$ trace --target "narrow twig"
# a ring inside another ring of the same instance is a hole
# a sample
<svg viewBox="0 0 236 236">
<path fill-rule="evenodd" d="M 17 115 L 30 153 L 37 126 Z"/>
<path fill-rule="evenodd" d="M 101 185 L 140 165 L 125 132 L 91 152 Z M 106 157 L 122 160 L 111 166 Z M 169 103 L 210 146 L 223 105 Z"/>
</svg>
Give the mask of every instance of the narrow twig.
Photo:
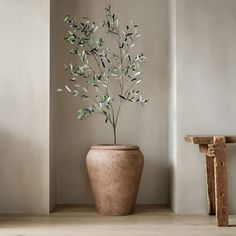
<svg viewBox="0 0 236 236">
<path fill-rule="evenodd" d="M 102 77 L 103 75 L 104 77 L 104 74 L 101 68 L 99 61 L 98 61 L 96 56 L 95 55 L 92 51 L 92 48 L 90 44 L 88 44 L 89 48 L 90 48 L 90 52 L 91 52 L 96 62 L 98 67 Z M 112 111 L 112 124 L 114 124 L 114 119 L 115 121 L 114 115 L 115 117 L 113 106 L 114 105 L 110 104 Z M 107 87 L 105 87 L 106 92 L 105 94 L 109 97 L 110 97 L 109 94 Z M 99 89 L 103 91 L 99 86 L 98 87 Z"/>
</svg>

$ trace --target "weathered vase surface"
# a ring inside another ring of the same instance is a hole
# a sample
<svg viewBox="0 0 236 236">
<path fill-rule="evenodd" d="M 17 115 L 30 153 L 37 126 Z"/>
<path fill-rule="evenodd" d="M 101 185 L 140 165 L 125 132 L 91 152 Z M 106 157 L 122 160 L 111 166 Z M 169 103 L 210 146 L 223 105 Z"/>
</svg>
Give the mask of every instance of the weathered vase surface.
<svg viewBox="0 0 236 236">
<path fill-rule="evenodd" d="M 105 215 L 124 215 L 131 214 L 134 210 L 138 190 L 143 168 L 144 160 L 142 153 L 138 146 L 128 145 L 119 145 L 115 146 L 109 145 L 99 145 L 97 146 L 92 146 L 86 157 L 86 162 L 90 181 L 98 213 Z"/>
</svg>

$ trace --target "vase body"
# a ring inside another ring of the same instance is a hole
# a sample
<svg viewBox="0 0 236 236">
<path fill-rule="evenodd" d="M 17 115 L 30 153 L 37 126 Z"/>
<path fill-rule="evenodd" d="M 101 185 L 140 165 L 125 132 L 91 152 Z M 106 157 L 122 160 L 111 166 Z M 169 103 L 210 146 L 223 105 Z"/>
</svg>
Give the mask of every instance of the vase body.
<svg viewBox="0 0 236 236">
<path fill-rule="evenodd" d="M 86 161 L 88 172 L 96 207 L 98 213 L 105 215 L 125 215 L 130 214 L 134 211 L 136 199 L 143 168 L 144 159 L 139 147 L 130 145 L 119 145 L 115 146 L 107 145 L 99 145 L 97 146 L 92 146 L 86 157 Z"/>
</svg>

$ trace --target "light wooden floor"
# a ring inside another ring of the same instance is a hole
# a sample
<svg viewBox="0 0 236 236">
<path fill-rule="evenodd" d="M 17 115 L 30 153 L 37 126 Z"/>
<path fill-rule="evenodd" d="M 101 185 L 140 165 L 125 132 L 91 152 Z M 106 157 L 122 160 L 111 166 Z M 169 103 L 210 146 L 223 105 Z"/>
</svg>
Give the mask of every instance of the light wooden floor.
<svg viewBox="0 0 236 236">
<path fill-rule="evenodd" d="M 58 208 L 54 213 L 49 216 L 0 216 L 0 235 L 3 236 L 119 236 L 161 236 L 197 236 L 230 236 L 228 235 L 236 236 L 236 216 L 230 216 L 230 222 L 231 226 L 226 228 L 218 228 L 215 224 L 215 217 L 210 217 L 206 215 L 176 215 L 170 209 L 151 206 L 145 207 L 138 207 L 136 211 L 133 215 L 118 217 L 107 217 L 96 214 L 92 207 L 80 207 L 63 208 Z"/>
</svg>

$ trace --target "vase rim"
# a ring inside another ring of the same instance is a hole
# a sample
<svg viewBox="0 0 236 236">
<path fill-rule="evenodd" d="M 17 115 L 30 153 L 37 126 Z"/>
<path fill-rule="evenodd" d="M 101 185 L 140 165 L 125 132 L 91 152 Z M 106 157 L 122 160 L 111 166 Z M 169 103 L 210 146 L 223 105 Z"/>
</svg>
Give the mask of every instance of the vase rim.
<svg viewBox="0 0 236 236">
<path fill-rule="evenodd" d="M 139 150 L 139 147 L 136 145 L 122 144 L 118 145 L 106 144 L 97 144 L 99 145 L 94 145 L 90 148 L 92 149 L 107 150 Z"/>
</svg>

